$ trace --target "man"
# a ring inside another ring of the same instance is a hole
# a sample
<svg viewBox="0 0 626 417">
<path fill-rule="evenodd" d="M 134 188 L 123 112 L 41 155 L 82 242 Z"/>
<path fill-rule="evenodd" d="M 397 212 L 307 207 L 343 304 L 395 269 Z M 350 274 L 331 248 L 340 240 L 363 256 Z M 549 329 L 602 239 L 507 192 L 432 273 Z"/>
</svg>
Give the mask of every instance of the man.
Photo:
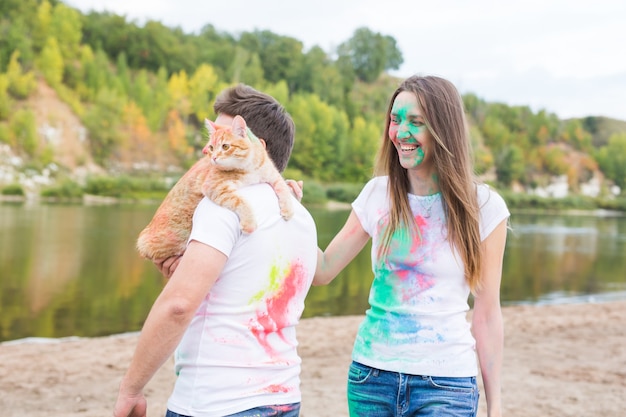
<svg viewBox="0 0 626 417">
<path fill-rule="evenodd" d="M 258 228 L 252 234 L 242 234 L 236 214 L 204 198 L 197 207 L 187 249 L 181 257 L 157 262 L 157 266 L 170 279 L 155 302 L 143 327 L 133 359 L 122 381 L 114 413 L 114 417 L 145 416 L 147 405 L 142 389 L 176 349 L 175 366 L 178 377 L 174 390 L 168 401 L 167 416 L 297 416 L 300 408 L 300 359 L 296 350 L 295 326 L 300 318 L 315 270 L 317 258 L 317 239 L 314 221 L 306 209 L 294 199 L 294 217 L 287 222 L 280 216 L 276 194 L 267 183 L 243 187 L 241 192 L 254 208 Z M 265 143 L 268 154 L 281 172 L 286 166 L 293 146 L 294 134 L 293 122 L 282 106 L 271 97 L 242 84 L 224 91 L 214 105 L 217 124 L 229 125 L 235 115 L 243 116 L 252 132 Z"/>
</svg>

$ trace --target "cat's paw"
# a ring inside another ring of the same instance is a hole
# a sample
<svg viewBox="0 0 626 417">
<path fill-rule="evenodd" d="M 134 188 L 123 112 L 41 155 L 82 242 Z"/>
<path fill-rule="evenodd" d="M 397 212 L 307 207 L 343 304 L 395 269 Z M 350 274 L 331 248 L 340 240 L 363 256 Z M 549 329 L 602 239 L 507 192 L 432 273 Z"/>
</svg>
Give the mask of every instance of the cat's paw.
<svg viewBox="0 0 626 417">
<path fill-rule="evenodd" d="M 241 230 L 245 233 L 250 234 L 254 232 L 256 230 L 257 226 L 256 221 L 252 220 L 241 220 L 240 223 Z"/>
<path fill-rule="evenodd" d="M 282 218 L 287 221 L 291 219 L 292 218 L 294 214 L 294 210 L 290 207 L 281 207 L 280 213 Z"/>
</svg>

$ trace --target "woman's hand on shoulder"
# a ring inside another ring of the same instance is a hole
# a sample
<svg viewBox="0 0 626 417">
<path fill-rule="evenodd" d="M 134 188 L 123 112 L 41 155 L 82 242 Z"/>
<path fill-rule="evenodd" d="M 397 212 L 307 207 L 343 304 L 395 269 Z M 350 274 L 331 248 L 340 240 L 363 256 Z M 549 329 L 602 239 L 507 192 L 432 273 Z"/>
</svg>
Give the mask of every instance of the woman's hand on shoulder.
<svg viewBox="0 0 626 417">
<path fill-rule="evenodd" d="M 285 181 L 291 190 L 293 194 L 299 202 L 302 200 L 303 194 L 303 182 L 302 180 L 298 181 L 291 179 L 286 179 Z"/>
</svg>

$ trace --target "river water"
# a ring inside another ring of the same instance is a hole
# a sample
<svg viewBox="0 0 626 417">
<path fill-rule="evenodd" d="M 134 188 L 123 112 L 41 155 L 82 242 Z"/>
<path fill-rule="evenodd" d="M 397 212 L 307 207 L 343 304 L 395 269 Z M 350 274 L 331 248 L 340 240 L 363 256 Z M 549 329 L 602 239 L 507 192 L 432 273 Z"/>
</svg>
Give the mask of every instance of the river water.
<svg viewBox="0 0 626 417">
<path fill-rule="evenodd" d="M 32 337 L 98 336 L 139 330 L 164 281 L 154 266 L 137 255 L 134 244 L 137 234 L 148 222 L 156 209 L 156 205 L 77 205 L 10 203 L 0 203 L 0 341 Z M 626 299 L 626 218 L 589 215 L 514 214 L 511 219 L 512 230 L 508 234 L 501 293 L 503 304 L 535 303 L 596 302 L 613 299 Z M 368 246 L 329 286 L 312 288 L 307 298 L 304 317 L 363 314 L 367 307 L 367 298 L 372 277 Z M 319 244 L 323 249 L 348 217 L 348 211 L 310 208 L 318 227 Z"/>
</svg>

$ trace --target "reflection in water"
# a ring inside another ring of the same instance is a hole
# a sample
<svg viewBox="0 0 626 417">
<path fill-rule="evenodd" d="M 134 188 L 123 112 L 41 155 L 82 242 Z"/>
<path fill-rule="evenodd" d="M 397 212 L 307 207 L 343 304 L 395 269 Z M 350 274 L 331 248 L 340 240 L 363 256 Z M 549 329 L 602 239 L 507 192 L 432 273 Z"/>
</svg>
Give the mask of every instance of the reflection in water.
<svg viewBox="0 0 626 417">
<path fill-rule="evenodd" d="M 105 206 L 27 205 L 2 203 L 0 210 L 0 341 L 28 337 L 96 336 L 139 330 L 164 281 L 151 262 L 139 258 L 134 246 L 137 235 L 152 217 L 157 206 Z M 626 299 L 626 218 L 602 218 L 578 216 L 529 215 L 513 213 L 503 268 L 502 304 L 527 303 L 590 302 L 605 299 Z M 367 301 L 372 277 L 368 244 L 358 257 L 328 286 L 312 288 L 306 300 L 304 316 L 363 314 L 368 307 Z M 350 212 L 310 209 L 317 223 L 319 245 L 324 249 L 343 224 Z"/>
<path fill-rule="evenodd" d="M 104 335 L 139 329 L 155 296 L 164 282 L 150 263 L 139 258 L 134 249 L 134 238 L 154 209 L 150 208 L 144 212 L 135 208 L 46 205 L 25 206 L 17 205 L 0 205 L 0 269 L 2 276 L 0 283 L 0 341 L 30 336 L 55 337 L 71 335 L 84 336 Z"/>
<path fill-rule="evenodd" d="M 28 306 L 33 313 L 37 313 L 48 305 L 52 299 L 65 289 L 69 281 L 77 279 L 84 248 L 81 244 L 81 232 L 84 227 L 83 223 L 85 211 L 77 207 L 69 207 L 59 210 L 53 206 L 45 206 L 38 214 L 31 209 L 25 214 L 38 215 L 38 219 L 30 237 L 26 236 L 31 246 L 31 255 L 25 264 L 25 269 L 27 286 Z"/>
<path fill-rule="evenodd" d="M 503 274 L 502 297 L 504 303 L 535 302 L 556 302 L 556 300 L 579 300 L 586 295 L 595 294 L 596 301 L 601 293 L 618 291 L 626 289 L 626 265 L 624 255 L 626 246 L 620 240 L 626 233 L 626 222 L 624 218 L 602 218 L 587 216 L 514 215 L 513 214 L 513 228 L 508 237 Z"/>
<path fill-rule="evenodd" d="M 555 225 L 551 226 L 531 225 L 523 225 L 520 227 L 515 227 L 514 232 L 516 234 L 526 234 L 530 233 L 535 234 L 562 235 L 574 235 L 597 234 L 597 229 L 588 227 L 571 227 Z"/>
</svg>

